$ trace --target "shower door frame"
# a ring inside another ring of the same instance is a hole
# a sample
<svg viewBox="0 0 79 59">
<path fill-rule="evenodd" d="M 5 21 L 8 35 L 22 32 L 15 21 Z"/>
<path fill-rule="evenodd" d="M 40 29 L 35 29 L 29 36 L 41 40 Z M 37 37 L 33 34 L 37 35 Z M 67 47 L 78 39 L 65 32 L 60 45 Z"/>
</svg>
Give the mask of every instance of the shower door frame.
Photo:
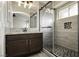
<svg viewBox="0 0 79 59">
<path fill-rule="evenodd" d="M 54 20 L 52 24 L 53 31 L 52 29 L 53 33 L 52 34 L 52 54 L 54 54 L 56 56 L 53 52 L 54 52 L 54 36 L 55 32 L 54 34 L 55 30 L 54 32 L 55 28 L 54 29 L 55 25 L 55 13 L 56 15 L 55 10 L 56 9 L 52 8 L 53 12 L 52 17 L 53 15 L 53 19 L 51 20 Z M 40 11 L 49 4 L 53 2 L 52 1 L 48 1 L 44 6 L 39 9 L 39 32 L 40 30 Z M 53 6 L 52 5 L 52 7 L 53 7 Z M 44 48 L 44 47 L 43 46 L 43 48 Z"/>
</svg>

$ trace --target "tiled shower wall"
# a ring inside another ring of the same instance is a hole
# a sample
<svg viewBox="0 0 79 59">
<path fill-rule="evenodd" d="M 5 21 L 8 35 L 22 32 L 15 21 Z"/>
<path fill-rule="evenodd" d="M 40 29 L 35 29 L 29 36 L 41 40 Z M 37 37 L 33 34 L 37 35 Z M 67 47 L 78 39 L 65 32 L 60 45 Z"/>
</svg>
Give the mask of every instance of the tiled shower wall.
<svg viewBox="0 0 79 59">
<path fill-rule="evenodd" d="M 75 51 L 78 51 L 78 19 L 77 18 L 79 17 L 75 16 L 73 16 L 71 17 L 65 18 L 57 20 L 56 19 L 55 26 L 55 44 L 62 46 Z M 64 26 L 65 21 L 66 22 L 72 22 L 71 27 L 73 28 L 69 29 L 65 29 Z"/>
</svg>

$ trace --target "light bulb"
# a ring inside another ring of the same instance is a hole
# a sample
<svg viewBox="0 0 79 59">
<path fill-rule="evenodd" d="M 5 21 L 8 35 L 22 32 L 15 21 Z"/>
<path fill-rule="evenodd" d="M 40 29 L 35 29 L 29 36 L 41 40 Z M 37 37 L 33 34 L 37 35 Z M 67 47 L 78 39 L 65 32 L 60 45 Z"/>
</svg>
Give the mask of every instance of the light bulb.
<svg viewBox="0 0 79 59">
<path fill-rule="evenodd" d="M 25 9 L 27 5 L 27 4 L 25 1 L 24 6 Z"/>
<path fill-rule="evenodd" d="M 29 4 L 29 10 L 32 6 L 32 3 Z"/>
<path fill-rule="evenodd" d="M 21 6 L 21 1 L 19 1 L 18 4 L 18 6 Z"/>
</svg>

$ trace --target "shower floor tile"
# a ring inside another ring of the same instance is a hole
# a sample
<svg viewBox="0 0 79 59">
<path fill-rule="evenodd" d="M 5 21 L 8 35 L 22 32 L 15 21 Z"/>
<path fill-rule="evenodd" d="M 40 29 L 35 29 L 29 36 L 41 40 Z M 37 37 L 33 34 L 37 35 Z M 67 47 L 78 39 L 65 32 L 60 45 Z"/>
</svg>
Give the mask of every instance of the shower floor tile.
<svg viewBox="0 0 79 59">
<path fill-rule="evenodd" d="M 77 57 L 78 55 L 78 53 L 74 51 L 61 46 L 57 45 L 55 45 L 54 48 L 54 54 L 58 56 L 67 57 Z"/>
</svg>

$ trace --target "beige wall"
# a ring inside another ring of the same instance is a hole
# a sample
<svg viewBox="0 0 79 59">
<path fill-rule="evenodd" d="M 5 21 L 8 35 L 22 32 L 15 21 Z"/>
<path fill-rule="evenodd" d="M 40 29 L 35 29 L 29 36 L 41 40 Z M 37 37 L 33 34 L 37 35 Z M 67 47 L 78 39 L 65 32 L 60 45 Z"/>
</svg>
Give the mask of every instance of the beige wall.
<svg viewBox="0 0 79 59">
<path fill-rule="evenodd" d="M 4 57 L 5 55 L 5 20 L 7 20 L 6 12 L 8 12 L 6 10 L 7 6 L 7 2 L 0 1 L 0 57 Z"/>
<path fill-rule="evenodd" d="M 73 17 L 63 18 L 65 19 L 56 20 L 55 25 L 55 44 L 57 44 L 61 46 L 63 46 L 76 51 L 78 50 L 78 19 L 77 18 L 79 17 L 75 16 L 71 16 Z M 64 23 L 66 22 L 72 22 L 72 26 L 71 24 L 72 28 L 73 29 L 64 29 Z"/>
</svg>

